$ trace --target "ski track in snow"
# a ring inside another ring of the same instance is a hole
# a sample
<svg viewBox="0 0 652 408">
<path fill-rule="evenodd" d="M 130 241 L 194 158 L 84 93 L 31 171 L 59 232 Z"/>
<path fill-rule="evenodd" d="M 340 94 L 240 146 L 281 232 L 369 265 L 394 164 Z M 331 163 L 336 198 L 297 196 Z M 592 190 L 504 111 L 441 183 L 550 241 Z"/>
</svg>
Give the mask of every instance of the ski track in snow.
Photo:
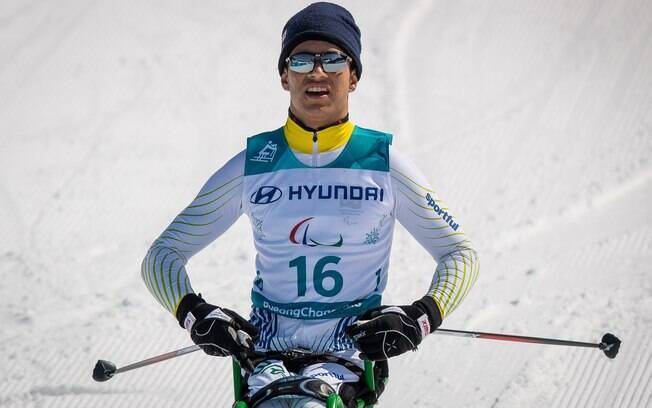
<svg viewBox="0 0 652 408">
<path fill-rule="evenodd" d="M 562 377 L 561 382 L 564 386 L 563 392 L 558 395 L 551 406 L 563 408 L 570 407 L 645 407 L 652 396 L 652 390 L 650 389 L 652 364 L 652 352 L 649 345 L 648 336 L 652 333 L 646 332 L 624 344 L 626 348 L 620 358 L 624 360 L 622 364 L 630 369 L 618 375 L 609 369 L 610 362 L 591 358 L 590 353 L 576 353 L 569 362 L 568 367 L 573 374 Z M 607 387 L 613 383 L 615 392 L 608 394 L 599 392 L 603 387 Z"/>
<path fill-rule="evenodd" d="M 362 25 L 365 74 L 352 100 L 361 100 L 370 117 L 351 116 L 365 126 L 394 131 L 399 148 L 413 157 L 448 203 L 458 211 L 482 258 L 481 277 L 463 305 L 447 319 L 443 327 L 595 341 L 610 330 L 623 340 L 619 358 L 609 360 L 596 350 L 431 336 L 414 352 L 391 360 L 391 381 L 379 407 L 652 407 L 652 283 L 649 278 L 652 252 L 652 73 L 652 7 L 647 0 L 554 2 L 392 2 L 344 1 Z M 139 278 L 140 262 L 150 242 L 191 198 L 209 174 L 243 146 L 244 136 L 279 124 L 286 109 L 264 108 L 285 101 L 274 68 L 280 28 L 301 3 L 218 2 L 212 5 L 116 1 L 111 3 L 68 0 L 53 8 L 38 2 L 0 5 L 0 224 L 0 296 L 0 407 L 129 407 L 230 406 L 232 399 L 230 361 L 197 353 L 116 376 L 107 383 L 95 384 L 89 376 L 97 358 L 112 360 L 119 366 L 189 345 L 187 334 L 153 301 Z M 246 314 L 253 259 L 249 226 L 243 218 L 216 244 L 195 257 L 188 265 L 195 288 L 216 302 Z M 386 302 L 406 303 L 422 295 L 431 278 L 430 260 L 400 226 L 396 230 Z"/>
<path fill-rule="evenodd" d="M 388 68 L 391 73 L 390 77 L 391 84 L 385 84 L 395 88 L 394 95 L 392 99 L 393 115 L 396 121 L 394 127 L 396 134 L 401 136 L 401 144 L 408 145 L 415 139 L 411 129 L 410 107 L 411 107 L 409 91 L 404 76 L 406 71 L 408 71 L 406 61 L 411 60 L 408 54 L 411 49 L 410 44 L 414 39 L 416 28 L 426 19 L 433 4 L 433 0 L 419 0 L 417 4 L 399 11 L 401 15 L 396 32 L 393 38 L 391 49 L 391 54 L 394 61 Z"/>
</svg>

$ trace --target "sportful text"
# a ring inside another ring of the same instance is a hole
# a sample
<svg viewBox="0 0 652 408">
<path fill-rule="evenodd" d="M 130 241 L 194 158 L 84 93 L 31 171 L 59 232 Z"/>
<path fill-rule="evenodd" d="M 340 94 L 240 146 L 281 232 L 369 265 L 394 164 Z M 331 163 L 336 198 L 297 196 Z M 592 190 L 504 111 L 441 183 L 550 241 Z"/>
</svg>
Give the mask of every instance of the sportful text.
<svg viewBox="0 0 652 408">
<path fill-rule="evenodd" d="M 457 231 L 459 227 L 459 224 L 455 222 L 452 215 L 445 211 L 438 205 L 430 194 L 431 193 L 427 193 L 425 197 L 429 206 L 432 207 L 435 212 L 442 217 L 445 222 L 449 224 L 451 228 L 455 231 Z"/>
</svg>

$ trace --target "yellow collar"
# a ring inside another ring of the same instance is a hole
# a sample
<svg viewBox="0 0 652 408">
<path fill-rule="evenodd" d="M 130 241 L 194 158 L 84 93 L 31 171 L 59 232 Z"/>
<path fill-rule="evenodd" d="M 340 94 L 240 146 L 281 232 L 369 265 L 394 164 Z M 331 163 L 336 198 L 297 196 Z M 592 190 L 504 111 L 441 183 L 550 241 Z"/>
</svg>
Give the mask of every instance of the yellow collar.
<svg viewBox="0 0 652 408">
<path fill-rule="evenodd" d="M 349 121 L 317 131 L 317 138 L 318 152 L 327 152 L 341 147 L 347 143 L 354 129 L 355 125 Z M 292 119 L 288 117 L 284 129 L 285 138 L 290 147 L 294 150 L 303 153 L 313 153 L 313 132 L 304 129 Z"/>
</svg>

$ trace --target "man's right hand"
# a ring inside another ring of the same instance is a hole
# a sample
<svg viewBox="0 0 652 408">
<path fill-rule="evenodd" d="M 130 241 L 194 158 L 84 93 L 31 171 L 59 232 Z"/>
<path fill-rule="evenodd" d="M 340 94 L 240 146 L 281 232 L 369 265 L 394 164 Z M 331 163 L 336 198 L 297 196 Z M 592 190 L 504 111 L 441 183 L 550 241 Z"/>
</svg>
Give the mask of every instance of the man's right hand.
<svg viewBox="0 0 652 408">
<path fill-rule="evenodd" d="M 241 316 L 233 311 L 206 303 L 202 298 L 193 293 L 185 296 L 180 303 L 177 309 L 177 318 L 181 326 L 188 330 L 194 343 L 201 347 L 204 352 L 210 355 L 219 356 L 238 355 L 244 352 L 254 350 L 254 342 L 258 336 L 258 329 Z"/>
</svg>

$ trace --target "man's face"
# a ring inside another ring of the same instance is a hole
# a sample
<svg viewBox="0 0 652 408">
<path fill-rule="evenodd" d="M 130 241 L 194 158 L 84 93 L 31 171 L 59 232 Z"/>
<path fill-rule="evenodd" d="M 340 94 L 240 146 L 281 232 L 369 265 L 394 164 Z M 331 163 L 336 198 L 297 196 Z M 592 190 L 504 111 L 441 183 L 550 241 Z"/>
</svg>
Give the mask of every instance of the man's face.
<svg viewBox="0 0 652 408">
<path fill-rule="evenodd" d="M 357 84 L 357 76 L 349 65 L 341 72 L 328 73 L 324 71 L 320 63 L 316 62 L 313 69 L 310 73 L 298 73 L 285 68 L 281 77 L 281 83 L 284 89 L 290 92 L 290 109 L 303 123 L 312 128 L 316 128 L 331 124 L 346 116 L 348 112 L 348 94 L 354 90 Z M 300 52 L 321 53 L 329 51 L 343 51 L 331 43 L 324 41 L 310 40 L 301 43 L 292 50 L 290 56 Z"/>
</svg>

